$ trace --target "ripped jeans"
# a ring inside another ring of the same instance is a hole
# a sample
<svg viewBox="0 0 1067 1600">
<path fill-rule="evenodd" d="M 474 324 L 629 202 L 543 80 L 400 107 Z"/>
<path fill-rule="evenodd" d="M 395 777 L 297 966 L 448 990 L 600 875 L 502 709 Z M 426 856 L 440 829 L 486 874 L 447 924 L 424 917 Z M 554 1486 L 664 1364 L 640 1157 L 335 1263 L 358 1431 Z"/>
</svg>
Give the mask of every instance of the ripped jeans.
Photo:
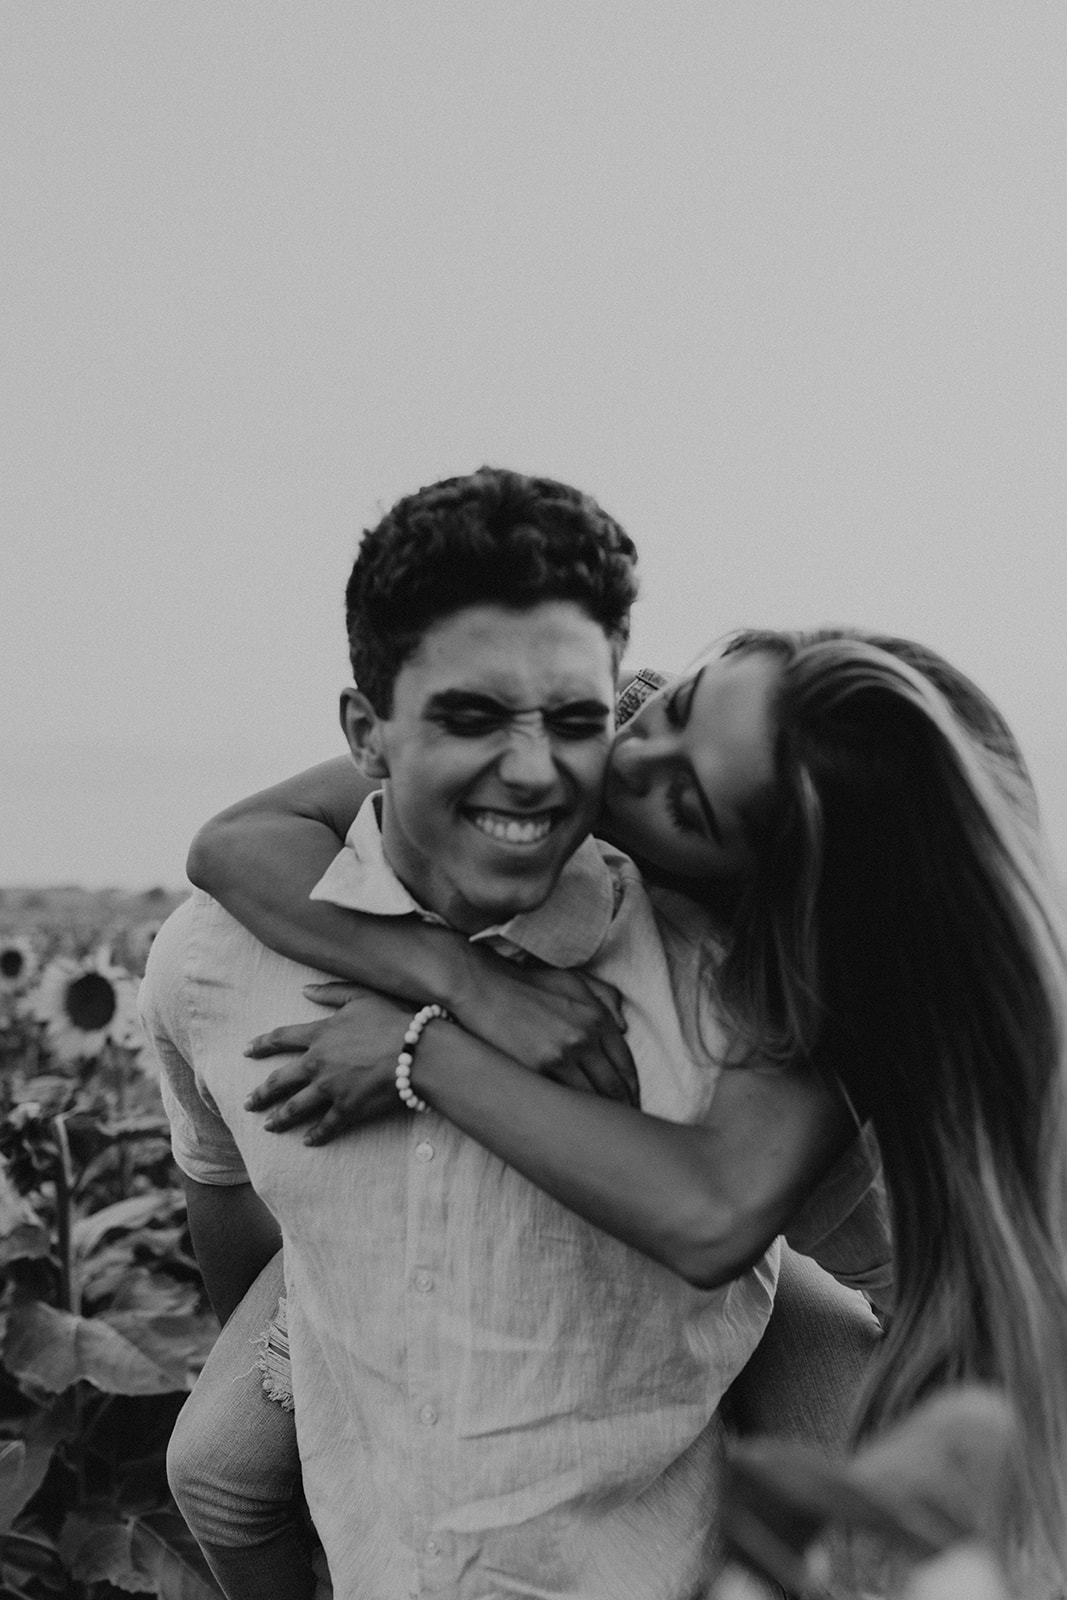
<svg viewBox="0 0 1067 1600">
<path fill-rule="evenodd" d="M 327 1600 L 332 1592 L 322 1553 L 314 1537 L 303 1502 L 289 1372 L 282 1255 L 280 1250 L 262 1271 L 224 1327 L 174 1427 L 167 1454 L 168 1480 L 176 1502 L 228 1600 Z"/>
</svg>

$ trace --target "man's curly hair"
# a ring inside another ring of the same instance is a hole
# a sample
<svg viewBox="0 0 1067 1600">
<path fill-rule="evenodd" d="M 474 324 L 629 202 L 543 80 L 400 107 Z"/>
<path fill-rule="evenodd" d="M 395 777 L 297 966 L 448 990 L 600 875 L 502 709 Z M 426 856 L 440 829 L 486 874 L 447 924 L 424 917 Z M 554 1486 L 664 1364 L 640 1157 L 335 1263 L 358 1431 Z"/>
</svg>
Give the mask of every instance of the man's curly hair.
<svg viewBox="0 0 1067 1600">
<path fill-rule="evenodd" d="M 432 624 L 467 606 L 488 603 L 523 611 L 548 600 L 573 601 L 605 630 L 617 663 L 628 637 L 630 608 L 636 595 L 636 549 L 625 531 L 590 497 L 563 483 L 485 466 L 473 474 L 442 480 L 400 500 L 375 528 L 365 532 L 346 590 L 346 617 L 351 663 L 356 683 L 381 716 L 390 715 L 395 678 Z"/>
</svg>

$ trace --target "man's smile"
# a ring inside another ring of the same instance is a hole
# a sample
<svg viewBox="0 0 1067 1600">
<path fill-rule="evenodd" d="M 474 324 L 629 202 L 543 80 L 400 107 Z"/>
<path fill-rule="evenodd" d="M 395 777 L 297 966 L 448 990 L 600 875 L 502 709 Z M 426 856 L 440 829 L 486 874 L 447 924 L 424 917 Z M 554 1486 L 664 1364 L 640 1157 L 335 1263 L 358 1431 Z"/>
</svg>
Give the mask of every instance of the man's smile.
<svg viewBox="0 0 1067 1600">
<path fill-rule="evenodd" d="M 539 844 L 547 838 L 557 821 L 561 820 L 563 812 L 559 809 L 523 814 L 489 808 L 464 808 L 463 815 L 481 832 L 496 842 L 520 846 L 531 846 Z"/>
</svg>

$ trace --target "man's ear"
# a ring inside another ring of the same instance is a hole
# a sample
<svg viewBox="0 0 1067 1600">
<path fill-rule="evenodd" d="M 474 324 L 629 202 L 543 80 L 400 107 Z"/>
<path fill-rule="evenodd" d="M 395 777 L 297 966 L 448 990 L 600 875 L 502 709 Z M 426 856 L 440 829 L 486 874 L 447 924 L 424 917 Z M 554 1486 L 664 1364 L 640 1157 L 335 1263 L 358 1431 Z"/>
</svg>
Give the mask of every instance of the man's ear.
<svg viewBox="0 0 1067 1600">
<path fill-rule="evenodd" d="M 366 778 L 376 780 L 388 777 L 388 767 L 383 748 L 382 719 L 366 696 L 353 686 L 342 690 L 340 701 L 340 720 L 355 763 Z"/>
</svg>

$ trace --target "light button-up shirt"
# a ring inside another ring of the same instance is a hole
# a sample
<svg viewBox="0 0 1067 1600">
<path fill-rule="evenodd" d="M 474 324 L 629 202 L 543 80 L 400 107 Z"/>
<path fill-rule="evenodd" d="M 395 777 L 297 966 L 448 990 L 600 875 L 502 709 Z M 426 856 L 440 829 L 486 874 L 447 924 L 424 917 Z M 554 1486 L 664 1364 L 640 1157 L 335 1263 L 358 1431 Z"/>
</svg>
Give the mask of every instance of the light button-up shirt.
<svg viewBox="0 0 1067 1600">
<path fill-rule="evenodd" d="M 308 1149 L 299 1137 L 270 1135 L 242 1103 L 265 1069 L 241 1054 L 251 1033 L 320 1013 L 301 993 L 314 973 L 266 950 L 207 896 L 194 895 L 157 935 L 143 994 L 144 1017 L 161 1055 L 176 1158 L 200 1182 L 252 1182 L 281 1222 L 285 1245 L 293 1387 L 306 1493 L 329 1560 L 337 1600 L 404 1600 L 412 1594 L 446 1593 L 458 1600 L 537 1595 L 577 1600 L 688 1600 L 706 1566 L 714 1516 L 718 1400 L 756 1345 L 771 1308 L 776 1256 L 721 1289 L 704 1292 L 587 1223 L 433 1112 L 383 1119 L 323 1148 Z M 664 947 L 637 872 L 625 857 L 589 841 L 575 854 L 546 905 L 480 937 L 530 958 L 568 966 L 577 958 L 621 993 L 645 1108 L 673 1120 L 699 1120 L 719 1076 L 711 1029 L 699 1030 L 712 1055 L 696 1056 L 676 1015 Z M 383 859 L 373 807 L 365 807 L 317 893 L 338 903 L 388 916 L 420 914 Z"/>
</svg>

